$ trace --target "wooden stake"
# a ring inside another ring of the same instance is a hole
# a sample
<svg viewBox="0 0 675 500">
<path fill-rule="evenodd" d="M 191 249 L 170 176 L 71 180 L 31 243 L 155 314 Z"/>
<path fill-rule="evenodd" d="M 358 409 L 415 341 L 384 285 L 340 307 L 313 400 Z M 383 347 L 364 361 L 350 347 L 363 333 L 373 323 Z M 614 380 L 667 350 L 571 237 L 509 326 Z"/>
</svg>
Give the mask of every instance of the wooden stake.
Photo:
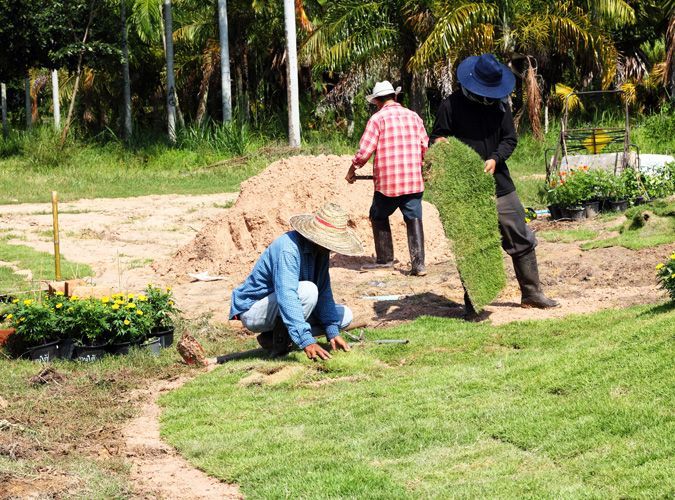
<svg viewBox="0 0 675 500">
<path fill-rule="evenodd" d="M 55 281 L 61 281 L 60 248 L 59 235 L 58 212 L 58 197 L 56 191 L 52 191 L 52 201 L 53 223 L 54 248 L 55 268 Z"/>
</svg>

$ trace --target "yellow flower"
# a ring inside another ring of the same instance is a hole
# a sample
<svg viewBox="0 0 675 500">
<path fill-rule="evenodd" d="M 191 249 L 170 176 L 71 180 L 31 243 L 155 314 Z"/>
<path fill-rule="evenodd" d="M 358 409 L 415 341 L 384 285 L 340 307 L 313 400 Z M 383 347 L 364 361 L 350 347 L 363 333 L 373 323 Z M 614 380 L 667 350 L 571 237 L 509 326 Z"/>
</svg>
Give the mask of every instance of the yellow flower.
<svg viewBox="0 0 675 500">
<path fill-rule="evenodd" d="M 127 319 L 125 319 L 124 322 L 125 325 L 129 325 L 130 323 L 131 322 Z"/>
<path fill-rule="evenodd" d="M 131 293 L 127 295 L 129 296 L 127 297 L 130 299 L 132 299 L 136 296 L 132 293 Z"/>
<path fill-rule="evenodd" d="M 675 273 L 673 273 L 672 275 L 671 273 L 671 278 L 675 278 Z"/>
<path fill-rule="evenodd" d="M 6 317 L 7 320 L 11 320 L 13 318 L 13 314 L 8 314 Z"/>
<path fill-rule="evenodd" d="M 61 309 L 63 306 L 63 304 L 61 303 L 59 303 L 55 305 L 56 310 L 57 309 Z"/>
<path fill-rule="evenodd" d="M 670 258 L 671 260 L 675 260 L 675 253 L 671 254 Z"/>
<path fill-rule="evenodd" d="M 30 306 L 33 302 L 33 300 L 31 299 L 27 299 L 23 301 L 23 304 L 26 306 Z"/>
<path fill-rule="evenodd" d="M 11 302 L 14 304 L 17 304 L 19 301 L 19 299 L 15 299 Z"/>
<path fill-rule="evenodd" d="M 656 269 L 659 270 L 666 266 L 662 263 L 660 263 L 656 265 Z"/>
<path fill-rule="evenodd" d="M 59 296 L 64 296 L 64 292 L 60 291 L 58 291 L 54 293 L 56 294 L 54 295 Z"/>
<path fill-rule="evenodd" d="M 168 301 L 168 305 L 173 306 L 174 304 L 174 302 L 172 301 Z"/>
<path fill-rule="evenodd" d="M 21 322 L 25 321 L 26 318 L 24 317 L 20 317 L 19 320 L 19 322 Z"/>
<path fill-rule="evenodd" d="M 118 310 L 120 308 L 119 304 L 116 303 L 111 306 L 111 308 L 114 310 Z"/>
<path fill-rule="evenodd" d="M 122 305 L 126 302 L 119 300 L 115 300 L 115 304 L 118 305 Z"/>
<path fill-rule="evenodd" d="M 139 294 L 137 298 L 139 301 L 144 302 L 148 300 L 146 295 L 140 294 Z"/>
<path fill-rule="evenodd" d="M 142 316 L 144 314 L 142 310 L 137 310 L 136 313 L 138 316 Z"/>
<path fill-rule="evenodd" d="M 166 292 L 171 292 L 172 290 L 172 288 L 170 287 L 166 287 Z"/>
<path fill-rule="evenodd" d="M 104 303 L 108 303 L 110 301 L 110 297 L 106 296 L 104 296 L 101 298 L 101 302 Z"/>
<path fill-rule="evenodd" d="M 73 302 L 78 300 L 80 298 L 76 295 L 74 295 L 70 297 L 70 301 Z"/>
<path fill-rule="evenodd" d="M 134 303 L 130 303 L 126 305 L 127 310 L 128 309 L 132 309 L 136 308 L 136 305 Z"/>
</svg>

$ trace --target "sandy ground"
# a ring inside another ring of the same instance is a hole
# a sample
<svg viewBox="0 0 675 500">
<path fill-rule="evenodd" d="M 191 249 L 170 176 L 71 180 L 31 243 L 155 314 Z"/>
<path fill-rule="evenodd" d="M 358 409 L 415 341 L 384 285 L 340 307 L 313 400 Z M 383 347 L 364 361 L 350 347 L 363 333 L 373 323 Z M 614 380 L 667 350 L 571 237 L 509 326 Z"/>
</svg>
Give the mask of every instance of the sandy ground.
<svg viewBox="0 0 675 500">
<path fill-rule="evenodd" d="M 223 217 L 231 209 L 225 208 L 236 199 L 236 194 L 192 196 L 165 195 L 122 199 L 83 200 L 61 205 L 61 250 L 67 259 L 91 265 L 96 274 L 93 281 L 98 286 L 139 290 L 149 283 L 162 283 L 173 287 L 179 306 L 190 318 L 209 313 L 217 321 L 227 321 L 230 291 L 250 268 L 250 264 L 222 281 L 196 283 L 185 275 L 159 274 L 151 264 L 168 260 L 179 250 L 192 242 L 196 234 L 214 218 Z M 519 293 L 509 258 L 505 255 L 505 266 L 510 277 L 508 285 L 498 300 L 486 309 L 493 324 L 500 324 L 516 320 L 549 318 L 660 300 L 666 296 L 656 286 L 653 269 L 658 262 L 675 250 L 674 244 L 635 252 L 619 247 L 582 252 L 577 243 L 566 244 L 541 241 L 538 248 L 542 282 L 550 295 L 559 299 L 564 307 L 546 311 L 517 308 Z M 354 310 L 356 318 L 374 327 L 409 320 L 424 314 L 451 317 L 461 317 L 462 290 L 451 256 L 428 265 L 429 275 L 423 278 L 408 276 L 408 253 L 397 248 L 399 263 L 393 270 L 382 270 L 363 273 L 358 268 L 372 257 L 347 258 L 339 256 L 333 257 L 331 273 L 336 300 L 347 304 Z M 47 235 L 51 228 L 50 206 L 46 204 L 0 205 L 0 228 L 17 236 L 11 243 L 29 245 L 39 250 L 51 251 L 54 246 Z M 609 228 L 616 226 L 618 222 L 553 223 L 542 220 L 532 223 L 535 230 L 582 227 L 603 231 L 610 236 Z M 400 300 L 375 302 L 362 296 L 404 295 Z"/>
</svg>

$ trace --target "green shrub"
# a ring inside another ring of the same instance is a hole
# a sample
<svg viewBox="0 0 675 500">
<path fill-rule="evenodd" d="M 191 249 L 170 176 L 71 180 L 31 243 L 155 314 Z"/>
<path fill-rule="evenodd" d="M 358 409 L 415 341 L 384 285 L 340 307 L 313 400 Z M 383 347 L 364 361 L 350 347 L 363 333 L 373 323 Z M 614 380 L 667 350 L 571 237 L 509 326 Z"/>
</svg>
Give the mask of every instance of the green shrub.
<svg viewBox="0 0 675 500">
<path fill-rule="evenodd" d="M 674 252 L 666 262 L 657 264 L 656 268 L 657 272 L 657 278 L 659 281 L 661 287 L 669 293 L 671 300 L 675 301 L 675 254 Z"/>
<path fill-rule="evenodd" d="M 494 178 L 483 171 L 484 162 L 470 147 L 451 137 L 447 142 L 436 143 L 428 152 L 427 161 L 432 166 L 428 176 L 427 191 L 430 201 L 435 204 L 439 211 L 446 235 L 451 240 L 459 274 L 473 304 L 477 312 L 495 299 L 506 284 L 497 215 Z"/>
</svg>

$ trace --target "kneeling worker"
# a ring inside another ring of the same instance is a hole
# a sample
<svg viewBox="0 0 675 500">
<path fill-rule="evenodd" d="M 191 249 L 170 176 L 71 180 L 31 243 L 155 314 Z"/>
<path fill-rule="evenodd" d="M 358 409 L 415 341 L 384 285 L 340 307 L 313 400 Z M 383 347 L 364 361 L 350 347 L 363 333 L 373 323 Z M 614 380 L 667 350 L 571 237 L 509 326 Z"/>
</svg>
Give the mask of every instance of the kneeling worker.
<svg viewBox="0 0 675 500">
<path fill-rule="evenodd" d="M 330 251 L 346 255 L 359 255 L 363 253 L 362 243 L 348 227 L 348 215 L 339 205 L 328 203 L 314 214 L 293 216 L 289 221 L 293 229 L 277 238 L 262 254 L 244 283 L 232 292 L 230 319 L 239 319 L 248 330 L 261 333 L 257 338 L 260 345 L 275 355 L 282 355 L 290 351 L 294 344 L 305 352 L 309 359 L 327 359 L 332 356 L 315 341 L 314 335 L 325 334 L 333 350 L 340 349 L 348 352 L 350 346 L 339 334 L 339 330 L 345 328 L 351 323 L 353 316 L 349 307 L 335 304 L 331 288 L 329 272 L 329 261 Z"/>
</svg>

